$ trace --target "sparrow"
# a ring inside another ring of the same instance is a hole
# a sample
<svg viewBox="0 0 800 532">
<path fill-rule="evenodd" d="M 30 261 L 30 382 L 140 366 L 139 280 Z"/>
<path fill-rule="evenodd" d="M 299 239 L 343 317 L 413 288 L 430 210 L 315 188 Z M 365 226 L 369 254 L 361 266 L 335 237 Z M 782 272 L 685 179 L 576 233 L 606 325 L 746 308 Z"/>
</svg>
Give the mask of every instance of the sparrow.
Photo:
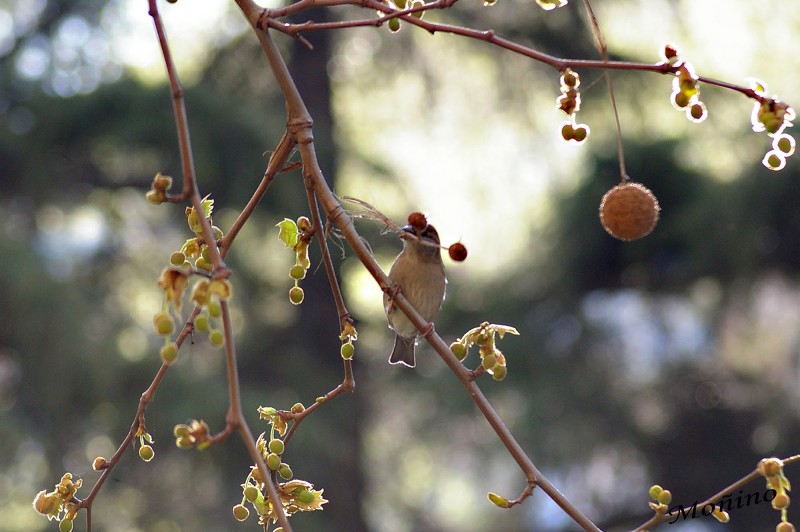
<svg viewBox="0 0 800 532">
<path fill-rule="evenodd" d="M 445 296 L 446 281 L 444 267 L 441 256 L 439 235 L 431 224 L 423 228 L 407 225 L 402 228 L 401 237 L 404 241 L 403 249 L 392 264 L 388 277 L 428 323 L 438 314 Z M 395 306 L 390 293 L 384 293 L 384 307 L 389 326 L 395 333 L 395 344 L 389 359 L 390 364 L 403 364 L 409 367 L 415 367 L 415 346 L 420 333 L 403 312 Z"/>
</svg>

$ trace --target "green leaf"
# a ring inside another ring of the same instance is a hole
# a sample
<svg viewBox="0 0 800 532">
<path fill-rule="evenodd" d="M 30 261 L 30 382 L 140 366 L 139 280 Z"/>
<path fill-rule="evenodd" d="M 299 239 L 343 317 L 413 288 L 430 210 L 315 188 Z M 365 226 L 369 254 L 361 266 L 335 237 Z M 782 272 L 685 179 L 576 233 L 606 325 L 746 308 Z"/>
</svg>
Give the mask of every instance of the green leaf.
<svg viewBox="0 0 800 532">
<path fill-rule="evenodd" d="M 503 338 L 506 333 L 511 334 L 518 335 L 520 334 L 513 326 L 499 325 L 496 324 L 492 326 L 501 339 Z"/>
<path fill-rule="evenodd" d="M 287 218 L 275 225 L 279 228 L 279 237 L 283 242 L 287 248 L 293 248 L 296 246 L 298 239 L 298 229 L 297 224 L 292 220 Z"/>
<path fill-rule="evenodd" d="M 207 196 L 201 201 L 201 204 L 204 212 L 204 216 L 207 218 L 211 216 L 213 210 L 214 200 Z"/>
</svg>

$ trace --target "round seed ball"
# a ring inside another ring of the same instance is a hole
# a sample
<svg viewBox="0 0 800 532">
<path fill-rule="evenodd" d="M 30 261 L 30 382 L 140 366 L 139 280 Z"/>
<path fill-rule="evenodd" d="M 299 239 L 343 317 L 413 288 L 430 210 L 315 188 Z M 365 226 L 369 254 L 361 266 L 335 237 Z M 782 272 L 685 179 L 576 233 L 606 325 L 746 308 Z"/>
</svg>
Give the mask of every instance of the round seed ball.
<svg viewBox="0 0 800 532">
<path fill-rule="evenodd" d="M 614 187 L 603 196 L 599 211 L 600 220 L 604 228 L 608 233 L 616 238 L 627 241 L 635 240 L 649 234 L 653 229 L 658 221 L 660 208 L 657 200 L 650 190 L 639 183 L 629 182 Z"/>
</svg>

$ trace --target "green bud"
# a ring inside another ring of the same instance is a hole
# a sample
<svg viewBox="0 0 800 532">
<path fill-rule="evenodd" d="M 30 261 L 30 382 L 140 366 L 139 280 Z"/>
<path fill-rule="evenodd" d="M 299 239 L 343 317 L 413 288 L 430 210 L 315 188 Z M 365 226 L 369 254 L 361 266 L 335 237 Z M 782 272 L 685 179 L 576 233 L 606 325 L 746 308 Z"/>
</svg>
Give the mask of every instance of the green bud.
<svg viewBox="0 0 800 532">
<path fill-rule="evenodd" d="M 342 344 L 340 351 L 341 355 L 344 360 L 348 360 L 352 359 L 355 350 L 352 342 L 347 342 Z"/>
<path fill-rule="evenodd" d="M 239 504 L 234 506 L 232 510 L 235 518 L 239 521 L 245 521 L 249 516 L 249 511 L 243 504 Z"/>
<path fill-rule="evenodd" d="M 196 259 L 195 263 L 195 267 L 198 269 L 206 271 L 210 271 L 213 269 L 213 265 L 211 263 L 201 256 Z"/>
<path fill-rule="evenodd" d="M 224 343 L 224 335 L 222 331 L 217 329 L 210 329 L 209 332 L 209 341 L 213 347 L 221 347 Z"/>
<path fill-rule="evenodd" d="M 293 405 L 290 410 L 292 413 L 296 414 L 304 412 L 305 408 L 303 404 L 298 402 Z"/>
<path fill-rule="evenodd" d="M 660 485 L 654 485 L 650 487 L 649 492 L 648 492 L 650 497 L 655 500 L 658 500 L 660 494 L 662 493 L 663 489 Z"/>
<path fill-rule="evenodd" d="M 672 500 L 672 496 L 670 491 L 668 490 L 662 490 L 660 494 L 658 495 L 657 500 L 660 504 L 668 505 L 670 504 Z"/>
<path fill-rule="evenodd" d="M 162 347 L 160 351 L 160 355 L 162 360 L 165 364 L 169 365 L 173 364 L 176 360 L 178 355 L 178 345 L 174 342 L 169 342 Z"/>
<path fill-rule="evenodd" d="M 143 461 L 147 462 L 151 461 L 154 457 L 154 451 L 150 445 L 142 445 L 139 449 L 138 453 L 140 457 Z"/>
<path fill-rule="evenodd" d="M 211 301 L 208 305 L 207 309 L 210 316 L 214 318 L 217 318 L 221 316 L 221 304 L 217 301 Z"/>
<path fill-rule="evenodd" d="M 306 275 L 306 271 L 304 267 L 296 263 L 290 270 L 290 275 L 293 279 L 300 280 L 304 279 Z"/>
<path fill-rule="evenodd" d="M 171 254 L 170 260 L 170 264 L 177 267 L 181 267 L 185 263 L 186 259 L 185 254 L 179 251 L 176 251 Z"/>
<path fill-rule="evenodd" d="M 284 453 L 285 447 L 283 440 L 278 439 L 272 439 L 268 444 L 268 448 L 271 452 L 279 455 Z"/>
<path fill-rule="evenodd" d="M 256 487 L 252 485 L 248 485 L 243 491 L 244 497 L 251 503 L 257 500 L 259 495 L 260 495 L 260 491 Z"/>
<path fill-rule="evenodd" d="M 266 465 L 267 465 L 269 469 L 274 471 L 279 469 L 281 466 L 281 459 L 279 455 L 274 453 L 270 453 L 267 457 L 266 461 Z"/>
<path fill-rule="evenodd" d="M 497 494 L 491 492 L 488 493 L 488 497 L 491 502 L 497 506 L 501 508 L 508 508 L 510 504 L 508 500 L 501 496 Z"/>
<path fill-rule="evenodd" d="M 315 497 L 313 493 L 309 489 L 304 489 L 298 493 L 295 497 L 297 501 L 303 504 L 309 504 L 313 502 Z"/>
<path fill-rule="evenodd" d="M 495 368 L 497 362 L 496 358 L 494 354 L 489 354 L 483 357 L 482 364 L 483 368 L 487 370 L 491 370 Z"/>
<path fill-rule="evenodd" d="M 176 446 L 181 449 L 185 450 L 187 449 L 191 449 L 194 445 L 192 438 L 189 436 L 181 436 L 176 438 Z"/>
<path fill-rule="evenodd" d="M 294 286 L 289 293 L 289 297 L 291 304 L 298 305 L 302 303 L 304 298 L 304 292 L 302 288 L 298 286 Z"/>
<path fill-rule="evenodd" d="M 175 328 L 175 324 L 174 320 L 171 315 L 167 312 L 159 312 L 154 317 L 154 327 L 157 333 L 162 336 L 166 336 L 170 335 L 174 332 Z"/>
<path fill-rule="evenodd" d="M 59 531 L 62 532 L 71 532 L 73 529 L 73 521 L 65 517 L 59 523 Z"/>
<path fill-rule="evenodd" d="M 495 381 L 501 381 L 505 378 L 507 374 L 507 370 L 506 366 L 497 365 L 493 368 L 492 372 L 492 376 Z"/>
<path fill-rule="evenodd" d="M 212 257 L 211 252 L 209 246 L 204 244 L 201 248 L 201 256 L 204 260 L 210 264 L 212 263 Z"/>
<path fill-rule="evenodd" d="M 450 345 L 450 349 L 459 361 L 463 361 L 465 357 L 466 358 L 468 351 L 465 345 L 459 342 L 454 342 Z"/>
<path fill-rule="evenodd" d="M 293 473 L 289 465 L 285 463 L 282 463 L 278 469 L 278 473 L 283 479 L 288 480 L 292 478 L 293 477 Z"/>
<path fill-rule="evenodd" d="M 203 314 L 199 314 L 195 319 L 194 323 L 195 329 L 199 332 L 204 332 L 208 331 L 209 327 L 209 319 L 207 315 Z"/>
<path fill-rule="evenodd" d="M 388 27 L 391 32 L 394 33 L 398 32 L 400 30 L 401 26 L 399 18 L 391 18 L 388 22 Z"/>
</svg>

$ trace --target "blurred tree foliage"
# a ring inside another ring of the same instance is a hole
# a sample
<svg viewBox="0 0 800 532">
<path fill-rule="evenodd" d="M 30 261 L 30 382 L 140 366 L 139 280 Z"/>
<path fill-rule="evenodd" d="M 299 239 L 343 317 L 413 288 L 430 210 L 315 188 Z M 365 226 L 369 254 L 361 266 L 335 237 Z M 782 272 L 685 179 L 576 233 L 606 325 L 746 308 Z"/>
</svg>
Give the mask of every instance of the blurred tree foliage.
<svg viewBox="0 0 800 532">
<path fill-rule="evenodd" d="M 662 203 L 662 219 L 654 234 L 636 243 L 620 243 L 604 233 L 596 217 L 600 197 L 616 181 L 616 162 L 598 148 L 577 187 L 553 200 L 553 224 L 528 238 L 550 242 L 547 254 L 478 286 L 462 278 L 453 280 L 437 329 L 455 336 L 484 320 L 515 325 L 526 340 L 503 345 L 511 370 L 504 384 L 486 383 L 485 389 L 538 465 L 605 530 L 623 530 L 646 518 L 646 487 L 655 482 L 671 489 L 677 502 L 689 505 L 749 471 L 761 456 L 794 454 L 800 431 L 796 411 L 798 338 L 789 331 L 796 320 L 798 252 L 797 170 L 768 175 L 756 165 L 741 179 L 721 183 L 689 170 L 675 142 L 626 142 L 630 174 L 642 178 Z M 90 461 L 98 454 L 109 456 L 129 426 L 139 397 L 160 364 L 149 322 L 159 303 L 153 280 L 186 235 L 181 208 L 147 206 L 143 193 L 156 170 L 180 176 L 169 92 L 125 77 L 85 95 L 62 98 L 19 76 L 14 63 L 26 39 L 49 35 L 61 19 L 77 13 L 94 25 L 105 1 L 46 2 L 38 21 L 0 61 L 0 199 L 3 319 L 0 330 L 0 490 L 7 495 L 0 504 L 11 531 L 44 528 L 47 524 L 29 509 L 34 493 L 55 483 L 64 469 L 94 480 Z M 330 503 L 324 511 L 294 518 L 299 530 L 561 530 L 570 526 L 537 496 L 509 513 L 492 508 L 482 497 L 487 490 L 519 490 L 522 479 L 458 385 L 431 356 L 414 372 L 389 372 L 384 365 L 383 316 L 355 316 L 364 323 L 356 357 L 356 394 L 336 400 L 303 424 L 286 455 L 297 474 L 323 488 Z M 232 252 L 244 400 L 249 413 L 262 403 L 281 408 L 319 396 L 340 381 L 338 327 L 322 270 L 305 282 L 306 304 L 296 309 L 287 303 L 289 257 L 275 237 L 274 222 L 305 213 L 305 195 L 298 171 L 278 178 Z M 206 453 L 180 452 L 171 443 L 171 426 L 196 416 L 220 428 L 226 408 L 222 357 L 199 342 L 185 347 L 147 413 L 148 430 L 156 437 L 156 468 L 128 455 L 98 499 L 94 515 L 101 529 L 182 530 L 252 530 L 254 522 L 237 525 L 229 515 L 249 460 L 236 439 Z M 200 188 L 214 196 L 223 230 L 249 196 L 285 123 L 284 111 L 254 40 L 247 36 L 215 53 L 201 79 L 186 94 Z M 334 34 L 314 34 L 315 51 L 291 48 L 293 72 L 315 115 L 316 140 L 326 175 L 334 178 L 337 162 L 326 66 Z M 529 25 L 490 11 L 492 26 L 514 38 L 569 56 L 593 56 L 589 41 L 564 30 L 583 24 L 574 9 Z M 734 512 L 728 530 L 770 529 L 777 514 L 764 504 Z M 397 248 L 366 227 L 376 252 L 392 254 Z M 397 53 L 382 67 L 414 64 L 414 53 Z M 509 102 L 522 97 L 506 86 Z M 479 16 L 471 6 L 463 17 Z"/>
</svg>

